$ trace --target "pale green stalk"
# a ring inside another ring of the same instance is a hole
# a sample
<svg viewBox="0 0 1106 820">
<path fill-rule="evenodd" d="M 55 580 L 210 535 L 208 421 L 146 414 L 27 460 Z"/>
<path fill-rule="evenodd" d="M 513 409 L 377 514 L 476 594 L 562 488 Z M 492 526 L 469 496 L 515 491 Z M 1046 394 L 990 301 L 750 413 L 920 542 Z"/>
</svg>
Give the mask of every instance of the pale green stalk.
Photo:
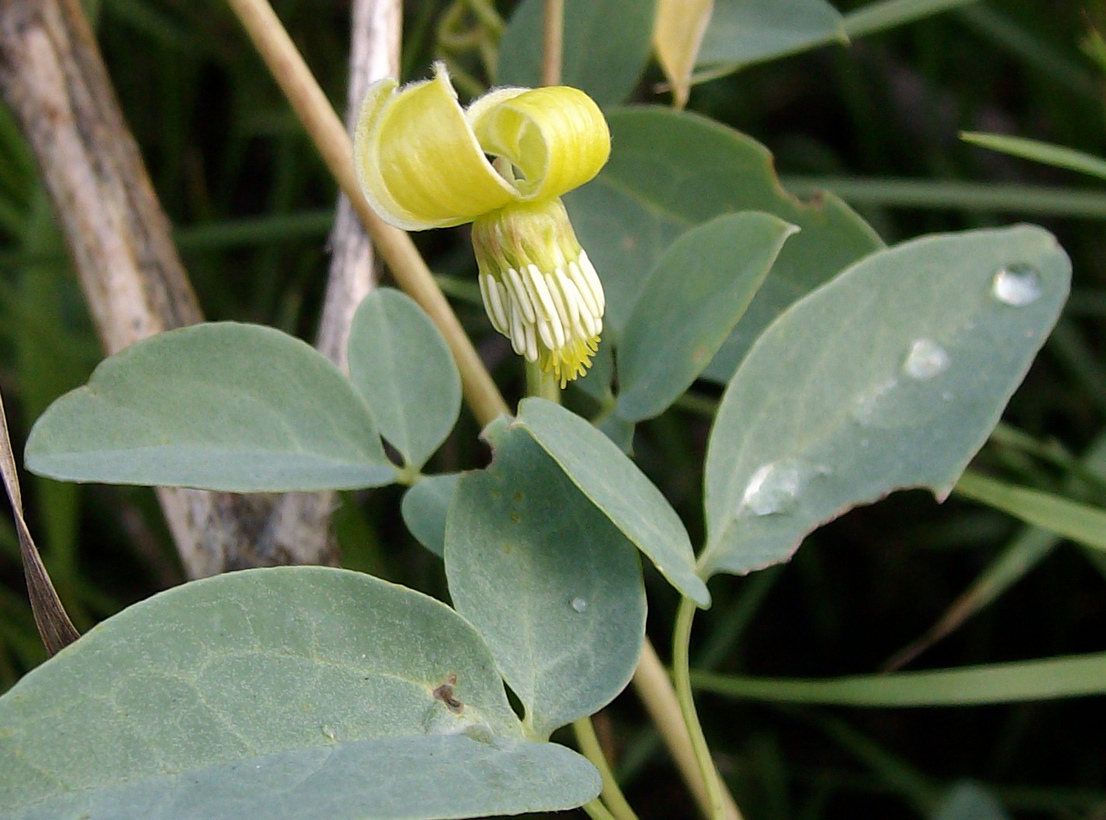
<svg viewBox="0 0 1106 820">
<path fill-rule="evenodd" d="M 677 697 L 707 794 L 708 817 L 712 820 L 739 820 L 740 814 L 729 798 L 728 791 L 714 764 L 695 708 L 690 679 L 689 652 L 691 631 L 696 605 L 690 598 L 682 597 L 678 608 L 674 632 L 673 653 L 673 675 Z"/>
<path fill-rule="evenodd" d="M 1087 654 L 913 672 L 882 673 L 819 679 L 756 678 L 697 671 L 692 676 L 694 686 L 700 690 L 740 700 L 812 705 L 881 708 L 954 707 L 1032 702 L 1064 698 L 1101 696 L 1106 693 L 1106 651 Z"/>
<path fill-rule="evenodd" d="M 602 802 L 597 797 L 580 807 L 594 820 L 617 820 Z"/>
<path fill-rule="evenodd" d="M 988 149 L 1029 160 L 1094 176 L 1100 179 L 1106 179 L 1106 161 L 1099 157 L 1069 148 L 1036 140 L 999 134 L 961 131 L 960 137 L 963 141 Z"/>
<path fill-rule="evenodd" d="M 994 211 L 1100 220 L 1106 218 L 1106 193 L 1053 186 L 1048 187 L 1015 183 L 991 183 L 938 180 L 814 176 L 810 177 L 784 176 L 781 181 L 785 188 L 797 195 L 805 195 L 818 190 L 829 190 L 854 206 L 865 205 L 953 210 Z"/>
<path fill-rule="evenodd" d="M 651 642 L 646 638 L 641 657 L 633 678 L 633 684 L 642 702 L 661 735 L 677 768 L 704 816 L 712 817 L 709 793 L 699 767 L 696 751 L 675 689 Z M 740 820 L 741 814 L 722 783 L 725 813 L 721 816 L 730 820 Z"/>
<path fill-rule="evenodd" d="M 600 772 L 603 782 L 601 798 L 616 820 L 637 820 L 637 816 L 626 799 L 607 761 L 590 717 L 586 717 L 574 722 L 573 727 L 580 750 L 596 767 Z"/>
</svg>

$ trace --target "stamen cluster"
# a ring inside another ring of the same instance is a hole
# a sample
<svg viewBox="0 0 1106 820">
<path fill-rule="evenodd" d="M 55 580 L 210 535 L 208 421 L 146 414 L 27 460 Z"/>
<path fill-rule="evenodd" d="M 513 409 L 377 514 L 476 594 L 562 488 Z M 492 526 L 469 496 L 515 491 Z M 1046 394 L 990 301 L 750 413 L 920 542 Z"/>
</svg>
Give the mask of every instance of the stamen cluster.
<svg viewBox="0 0 1106 820">
<path fill-rule="evenodd" d="M 487 313 L 494 328 L 509 339 L 515 352 L 555 376 L 562 387 L 585 372 L 599 345 L 605 301 L 602 285 L 585 251 L 580 247 L 559 198 L 546 203 L 510 206 L 474 221 L 473 240 L 479 271 L 478 281 Z"/>
</svg>

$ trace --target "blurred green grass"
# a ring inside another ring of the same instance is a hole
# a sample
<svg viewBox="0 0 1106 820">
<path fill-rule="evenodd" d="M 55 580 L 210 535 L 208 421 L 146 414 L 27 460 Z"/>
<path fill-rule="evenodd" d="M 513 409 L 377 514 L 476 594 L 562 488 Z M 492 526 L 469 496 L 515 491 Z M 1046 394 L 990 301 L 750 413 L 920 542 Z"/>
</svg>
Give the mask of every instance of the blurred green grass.
<svg viewBox="0 0 1106 820">
<path fill-rule="evenodd" d="M 1100 66 L 1079 48 L 1092 23 L 1106 27 L 1106 7 L 1067 0 L 990 0 L 859 38 L 849 48 L 825 47 L 693 88 L 690 107 L 749 133 L 774 150 L 778 169 L 797 191 L 828 184 L 853 203 L 889 243 L 923 233 L 1033 220 L 1055 232 L 1074 261 L 1075 285 L 1070 308 L 1006 415 L 1023 444 L 994 440 L 980 459 L 989 469 L 1027 486 L 1065 493 L 1083 468 L 1079 459 L 1101 435 L 1106 409 L 1102 322 L 1106 309 L 1105 190 L 1092 179 L 982 150 L 957 140 L 960 130 L 1007 132 L 1106 156 L 1106 83 Z M 101 0 L 97 32 L 114 81 L 208 318 L 263 322 L 311 338 L 321 299 L 335 186 L 225 5 L 187 0 Z M 947 787 L 964 778 L 988 784 L 1016 817 L 1094 817 L 1106 811 L 1106 724 L 1089 699 L 954 709 L 908 710 L 775 706 L 703 695 L 700 709 L 721 764 L 749 818 L 915 816 L 934 811 Z M 698 622 L 699 663 L 724 674 L 818 677 L 869 673 L 936 623 L 961 594 L 1019 549 L 1024 530 L 1004 514 L 956 498 L 941 507 L 921 493 L 903 493 L 816 532 L 787 567 L 743 579 L 719 579 L 715 606 Z M 84 380 L 101 355 L 29 152 L 6 109 L 0 107 L 0 380 L 18 443 L 50 400 Z M 25 490 L 32 526 L 60 591 L 81 629 L 182 578 L 150 491 L 63 485 L 28 476 Z M 1009 573 L 996 600 L 919 658 L 913 669 L 982 664 L 1101 650 L 1106 617 L 1104 556 L 1055 541 Z M 347 495 L 337 527 L 347 564 L 441 594 L 441 566 L 413 545 L 399 521 L 397 492 Z M 681 407 L 642 427 L 637 438 L 638 460 L 681 511 L 695 538 L 701 526 L 700 472 L 711 390 L 706 386 Z M 598 722 L 616 748 L 631 800 L 646 817 L 683 816 L 683 794 L 634 702 L 624 698 Z M 288 0 L 274 5 L 340 111 L 345 99 L 348 4 L 334 0 Z M 43 658 L 25 600 L 14 533 L 6 516 L 0 519 L 0 691 Z M 486 327 L 467 287 L 472 262 L 456 231 L 417 237 L 436 271 L 455 283 L 462 315 L 481 334 Z M 406 73 L 422 77 L 435 51 L 434 24 L 447 2 L 407 3 Z M 484 457 L 467 420 L 437 458 L 444 469 L 472 466 Z M 667 646 L 674 603 L 666 584 L 651 583 L 651 633 L 658 646 Z M 642 82 L 638 98 L 649 102 L 659 74 L 654 67 Z M 1074 497 L 1103 505 L 1101 488 Z M 843 13 L 867 4 L 838 0 Z"/>
</svg>

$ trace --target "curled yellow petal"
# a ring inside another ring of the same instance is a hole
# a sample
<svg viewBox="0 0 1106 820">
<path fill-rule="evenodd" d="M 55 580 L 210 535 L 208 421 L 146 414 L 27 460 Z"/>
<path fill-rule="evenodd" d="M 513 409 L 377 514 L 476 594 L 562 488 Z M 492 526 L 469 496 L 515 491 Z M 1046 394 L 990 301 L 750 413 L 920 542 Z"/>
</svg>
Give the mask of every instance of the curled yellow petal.
<svg viewBox="0 0 1106 820">
<path fill-rule="evenodd" d="M 485 152 L 508 159 L 522 174 L 513 181 L 521 201 L 536 201 L 557 197 L 592 179 L 607 161 L 610 151 L 610 136 L 606 122 L 598 106 L 584 93 L 574 88 L 561 86 L 529 90 L 507 89 L 492 92 L 473 103 L 467 113 L 479 143 Z"/>
<path fill-rule="evenodd" d="M 360 111 L 355 136 L 354 162 L 366 199 L 384 220 L 408 231 L 462 224 L 517 199 L 519 194 L 491 165 L 466 118 L 443 66 L 438 64 L 432 80 L 411 84 L 398 91 L 395 79 L 380 80 L 371 87 Z"/>
<path fill-rule="evenodd" d="M 593 178 L 606 162 L 610 151 L 610 133 L 599 107 L 583 92 L 567 87 L 533 89 L 507 88 L 494 90 L 475 101 L 466 112 L 462 109 L 443 65 L 438 63 L 434 78 L 398 89 L 395 79 L 382 80 L 371 87 L 361 108 L 356 131 L 354 159 L 361 186 L 370 204 L 387 222 L 409 231 L 462 224 L 514 202 L 537 202 L 555 198 Z M 487 155 L 502 158 L 503 164 L 494 166 Z"/>
</svg>

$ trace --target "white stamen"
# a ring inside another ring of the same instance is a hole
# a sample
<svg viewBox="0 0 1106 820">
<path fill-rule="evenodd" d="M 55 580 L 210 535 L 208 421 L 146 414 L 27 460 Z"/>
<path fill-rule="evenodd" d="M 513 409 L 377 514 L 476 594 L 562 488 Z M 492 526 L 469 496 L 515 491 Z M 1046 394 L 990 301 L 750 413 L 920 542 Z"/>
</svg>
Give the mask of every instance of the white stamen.
<svg viewBox="0 0 1106 820">
<path fill-rule="evenodd" d="M 521 311 L 527 322 L 534 322 L 536 319 L 536 314 L 529 295 L 518 273 L 515 269 L 511 268 L 507 270 L 505 278 L 514 302 L 518 303 Z"/>
<path fill-rule="evenodd" d="M 564 327 L 555 314 L 549 321 L 539 323 L 540 326 L 548 326 L 555 343 L 548 345 L 552 349 L 558 349 L 564 346 L 566 341 L 566 333 L 571 329 Z"/>
<path fill-rule="evenodd" d="M 525 280 L 535 296 L 535 303 L 540 305 L 546 318 L 556 315 L 556 308 L 549 290 L 539 269 L 533 264 L 529 264 L 524 272 Z"/>
<path fill-rule="evenodd" d="M 580 256 L 577 261 L 582 271 L 590 286 L 596 301 L 598 309 L 595 315 L 600 316 L 603 314 L 605 306 L 605 299 L 602 284 L 592 264 L 585 251 L 581 250 Z"/>
<path fill-rule="evenodd" d="M 568 328 L 562 325 L 558 316 L 554 299 L 544 277 L 536 265 L 531 264 L 524 270 L 524 280 L 527 284 L 532 294 L 535 294 L 535 302 L 539 305 L 542 316 L 538 324 L 549 324 L 548 331 L 555 344 L 547 345 L 552 348 L 563 346 Z"/>
<path fill-rule="evenodd" d="M 577 288 L 564 269 L 559 269 L 555 274 L 554 278 L 560 290 L 566 306 L 572 327 L 578 335 L 582 332 L 581 319 L 581 303 Z"/>
<path fill-rule="evenodd" d="M 505 334 L 509 332 L 510 323 L 509 316 L 510 312 L 509 307 L 510 302 L 508 290 L 504 284 L 493 277 L 492 281 L 495 296 L 502 312 L 502 318 L 504 322 Z"/>
<path fill-rule="evenodd" d="M 536 337 L 534 326 L 530 324 L 524 325 L 526 347 L 525 352 L 525 357 L 528 361 L 535 362 L 538 360 Z"/>
<path fill-rule="evenodd" d="M 561 279 L 561 287 L 565 294 L 566 301 L 570 302 L 570 312 L 574 311 L 574 327 L 579 337 L 587 339 L 593 337 L 597 334 L 594 330 L 594 317 L 590 311 L 579 289 L 570 277 L 566 276 Z"/>
<path fill-rule="evenodd" d="M 509 335 L 509 322 L 500 291 L 500 287 L 490 274 L 480 274 L 478 278 L 482 297 L 489 319 L 496 330 L 501 334 Z"/>
<path fill-rule="evenodd" d="M 542 342 L 547 348 L 552 349 L 560 346 L 555 343 L 556 341 L 551 332 L 551 323 L 544 321 L 538 321 L 537 326 L 538 333 Z"/>
<path fill-rule="evenodd" d="M 527 326 L 524 321 L 517 301 L 511 300 L 509 303 L 511 307 L 511 311 L 510 336 L 513 348 L 516 354 L 523 355 L 526 347 L 525 329 Z"/>
<path fill-rule="evenodd" d="M 552 274 L 545 275 L 550 281 L 550 291 L 556 305 L 557 313 L 563 328 L 571 328 L 571 323 L 559 288 L 557 288 L 556 283 Z"/>
<path fill-rule="evenodd" d="M 573 281 L 580 293 L 586 307 L 586 312 L 594 316 L 600 315 L 599 303 L 595 299 L 591 286 L 587 279 L 584 275 L 577 260 L 568 265 L 568 275 Z"/>
</svg>

